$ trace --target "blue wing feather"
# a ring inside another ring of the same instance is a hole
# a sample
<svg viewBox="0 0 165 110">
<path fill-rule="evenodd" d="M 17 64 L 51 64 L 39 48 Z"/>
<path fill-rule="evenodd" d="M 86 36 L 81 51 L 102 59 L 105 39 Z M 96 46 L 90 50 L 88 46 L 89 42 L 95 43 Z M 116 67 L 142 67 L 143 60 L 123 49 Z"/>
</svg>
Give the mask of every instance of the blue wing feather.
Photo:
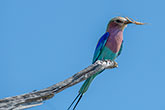
<svg viewBox="0 0 165 110">
<path fill-rule="evenodd" d="M 103 47 L 104 47 L 107 40 L 109 36 L 109 32 L 106 32 L 99 40 L 96 47 L 94 54 L 93 61 L 94 64 L 95 60 L 96 62 L 101 52 Z"/>
</svg>

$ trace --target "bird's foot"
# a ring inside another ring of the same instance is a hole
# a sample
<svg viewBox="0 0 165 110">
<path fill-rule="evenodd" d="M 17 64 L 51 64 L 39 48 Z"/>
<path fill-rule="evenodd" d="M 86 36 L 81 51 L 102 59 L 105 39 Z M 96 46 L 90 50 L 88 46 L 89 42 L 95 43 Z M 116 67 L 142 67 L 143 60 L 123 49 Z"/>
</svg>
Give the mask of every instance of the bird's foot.
<svg viewBox="0 0 165 110">
<path fill-rule="evenodd" d="M 102 60 L 105 61 L 107 66 L 106 69 L 108 69 L 117 68 L 118 67 L 118 63 L 114 61 L 108 60 Z M 112 67 L 112 65 L 113 65 L 113 66 Z"/>
</svg>

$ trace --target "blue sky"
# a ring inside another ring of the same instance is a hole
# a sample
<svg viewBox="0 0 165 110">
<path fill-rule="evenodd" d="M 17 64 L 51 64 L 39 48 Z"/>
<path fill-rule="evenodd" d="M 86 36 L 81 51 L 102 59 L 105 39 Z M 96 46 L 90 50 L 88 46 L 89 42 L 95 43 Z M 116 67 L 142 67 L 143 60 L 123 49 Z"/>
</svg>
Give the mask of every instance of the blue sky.
<svg viewBox="0 0 165 110">
<path fill-rule="evenodd" d="M 0 0 L 0 51 L 0 71 L 1 75 L 0 86 L 0 98 L 8 97 L 30 92 L 36 89 L 38 90 L 50 86 L 71 76 L 91 64 L 94 51 L 97 41 L 104 34 L 108 21 L 115 16 L 128 16 L 136 20 L 149 23 L 150 24 L 142 26 L 130 25 L 124 30 L 124 46 L 121 56 L 116 60 L 120 66 L 117 69 L 107 70 L 98 76 L 94 81 L 87 92 L 82 99 L 77 108 L 79 110 L 160 110 L 165 110 L 165 73 L 164 66 L 165 58 L 164 43 L 165 39 L 164 32 L 165 18 L 164 11 L 165 9 L 163 0 L 134 0 L 136 1 L 128 0 L 75 0 Z M 59 93 L 53 99 L 46 101 L 43 105 L 29 109 L 30 110 L 66 110 L 67 108 L 75 97 L 82 83 L 80 83 Z"/>
</svg>

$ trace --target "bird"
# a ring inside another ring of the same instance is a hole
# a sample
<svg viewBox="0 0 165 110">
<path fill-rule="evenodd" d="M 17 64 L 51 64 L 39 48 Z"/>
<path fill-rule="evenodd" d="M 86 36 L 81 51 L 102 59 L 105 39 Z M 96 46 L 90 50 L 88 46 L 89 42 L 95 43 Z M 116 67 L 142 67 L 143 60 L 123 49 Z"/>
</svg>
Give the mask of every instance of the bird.
<svg viewBox="0 0 165 110">
<path fill-rule="evenodd" d="M 108 22 L 107 28 L 105 33 L 99 40 L 96 46 L 93 58 L 92 63 L 94 63 L 98 60 L 109 60 L 114 61 L 121 53 L 123 46 L 123 32 L 125 28 L 129 24 L 144 25 L 145 23 L 138 22 L 132 19 L 132 18 L 118 16 L 113 18 Z M 88 89 L 91 83 L 96 76 L 102 72 L 103 71 L 100 71 L 90 77 L 85 81 L 80 89 L 78 94 L 71 104 L 68 108 L 67 110 L 69 110 L 72 106 L 76 100 L 78 100 L 77 101 L 74 107 L 73 106 L 73 110 L 75 110 L 76 107 L 84 94 Z"/>
</svg>

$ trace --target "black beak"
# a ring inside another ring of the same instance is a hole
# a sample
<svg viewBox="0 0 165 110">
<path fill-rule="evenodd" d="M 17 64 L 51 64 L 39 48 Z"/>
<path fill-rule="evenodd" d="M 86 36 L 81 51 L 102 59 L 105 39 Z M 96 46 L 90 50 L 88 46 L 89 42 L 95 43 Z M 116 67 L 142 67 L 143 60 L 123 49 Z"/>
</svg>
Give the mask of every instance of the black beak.
<svg viewBox="0 0 165 110">
<path fill-rule="evenodd" d="M 138 22 L 132 19 L 133 18 L 124 17 L 128 20 L 124 23 L 127 24 L 128 24 L 132 23 L 138 25 L 143 25 L 147 23 L 144 23 Z"/>
<path fill-rule="evenodd" d="M 134 22 L 128 20 L 123 24 L 129 24 Z"/>
</svg>

